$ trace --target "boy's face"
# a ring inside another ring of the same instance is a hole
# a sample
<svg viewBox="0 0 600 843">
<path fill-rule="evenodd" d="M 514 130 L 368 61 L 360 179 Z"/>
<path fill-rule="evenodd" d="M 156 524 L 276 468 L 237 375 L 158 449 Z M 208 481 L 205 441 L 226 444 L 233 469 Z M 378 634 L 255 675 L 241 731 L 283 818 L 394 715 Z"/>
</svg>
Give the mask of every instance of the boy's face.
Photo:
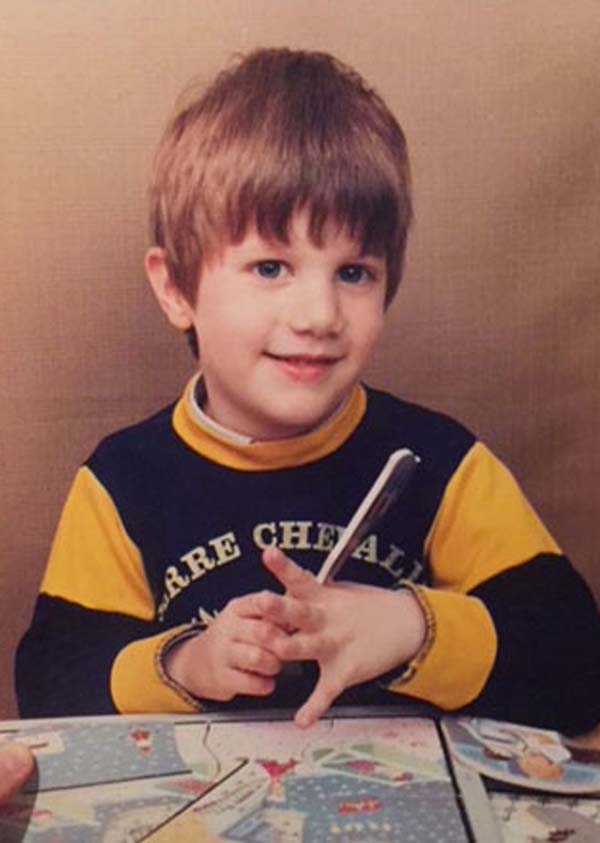
<svg viewBox="0 0 600 843">
<path fill-rule="evenodd" d="M 384 257 L 360 255 L 360 246 L 334 224 L 326 226 L 321 246 L 316 246 L 308 236 L 306 215 L 298 214 L 292 222 L 289 244 L 264 240 L 252 229 L 240 243 L 226 246 L 201 272 L 195 305 L 178 300 L 197 335 L 207 396 L 206 413 L 223 426 L 261 441 L 304 434 L 328 418 L 340 405 L 362 373 L 382 329 L 386 283 L 386 269 Z M 187 327 L 183 318 L 174 319 L 163 301 L 162 305 L 177 327 Z"/>
</svg>

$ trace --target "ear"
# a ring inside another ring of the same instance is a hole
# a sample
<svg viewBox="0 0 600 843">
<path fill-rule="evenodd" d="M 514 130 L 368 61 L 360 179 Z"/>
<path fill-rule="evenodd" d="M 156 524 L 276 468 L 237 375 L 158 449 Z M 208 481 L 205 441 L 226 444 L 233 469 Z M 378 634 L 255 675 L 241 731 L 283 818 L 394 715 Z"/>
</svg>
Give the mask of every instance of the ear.
<svg viewBox="0 0 600 843">
<path fill-rule="evenodd" d="M 160 306 L 173 326 L 183 331 L 193 327 L 193 309 L 181 291 L 173 282 L 170 276 L 164 250 L 158 247 L 151 247 L 145 257 L 145 268 L 148 279 L 158 302 Z"/>
</svg>

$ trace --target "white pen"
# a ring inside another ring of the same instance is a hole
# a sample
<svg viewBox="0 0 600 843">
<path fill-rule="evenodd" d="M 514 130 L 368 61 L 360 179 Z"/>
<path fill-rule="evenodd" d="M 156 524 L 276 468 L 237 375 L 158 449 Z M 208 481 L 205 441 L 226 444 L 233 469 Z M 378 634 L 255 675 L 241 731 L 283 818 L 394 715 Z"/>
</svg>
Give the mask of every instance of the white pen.
<svg viewBox="0 0 600 843">
<path fill-rule="evenodd" d="M 323 583 L 334 578 L 347 559 L 361 543 L 372 528 L 405 489 L 420 459 L 411 450 L 404 448 L 392 453 L 352 517 L 348 525 L 324 561 L 317 575 L 317 581 Z"/>
</svg>

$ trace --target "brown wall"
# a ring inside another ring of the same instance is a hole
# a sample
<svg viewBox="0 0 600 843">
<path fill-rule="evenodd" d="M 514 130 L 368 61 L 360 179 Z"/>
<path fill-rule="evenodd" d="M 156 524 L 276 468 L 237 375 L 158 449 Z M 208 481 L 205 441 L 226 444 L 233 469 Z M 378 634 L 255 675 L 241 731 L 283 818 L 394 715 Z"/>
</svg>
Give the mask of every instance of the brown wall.
<svg viewBox="0 0 600 843">
<path fill-rule="evenodd" d="M 600 595 L 600 456 L 596 443 L 600 405 L 600 108 L 600 8 L 596 0 L 476 3 L 472 0 L 325 0 L 311 4 L 296 0 L 55 0 L 4 0 L 0 14 L 0 210 L 2 415 L 0 509 L 0 671 L 0 717 L 14 714 L 10 677 L 13 647 L 27 622 L 57 516 L 75 468 L 103 433 L 139 418 L 176 395 L 192 367 L 187 351 L 163 322 L 143 282 L 145 179 L 151 150 L 178 91 L 193 75 L 206 80 L 235 52 L 266 44 L 326 49 L 355 65 L 385 96 L 406 129 L 412 151 L 417 215 L 404 286 L 390 313 L 386 338 L 373 367 L 371 381 L 459 416 L 470 425 L 512 466 L 538 509 Z"/>
</svg>

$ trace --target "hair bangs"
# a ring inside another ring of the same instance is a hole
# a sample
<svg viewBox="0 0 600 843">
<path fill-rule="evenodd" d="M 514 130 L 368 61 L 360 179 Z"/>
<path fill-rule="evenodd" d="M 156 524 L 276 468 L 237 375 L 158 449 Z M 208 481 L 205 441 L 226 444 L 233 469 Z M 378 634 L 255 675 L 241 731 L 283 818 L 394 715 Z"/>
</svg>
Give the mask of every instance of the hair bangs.
<svg viewBox="0 0 600 843">
<path fill-rule="evenodd" d="M 333 222 L 348 233 L 349 237 L 360 244 L 361 253 L 386 257 L 391 276 L 398 272 L 411 214 L 410 202 L 403 185 L 398 185 L 397 164 L 383 156 L 367 155 L 365 149 L 348 152 L 348 144 L 342 155 L 326 147 L 302 149 L 283 150 L 270 138 L 251 150 L 245 145 L 219 176 L 221 202 L 212 205 L 214 242 L 240 242 L 252 227 L 265 239 L 287 243 L 293 219 L 298 212 L 306 211 L 308 215 L 309 235 L 316 245 L 322 245 L 325 227 Z"/>
</svg>

